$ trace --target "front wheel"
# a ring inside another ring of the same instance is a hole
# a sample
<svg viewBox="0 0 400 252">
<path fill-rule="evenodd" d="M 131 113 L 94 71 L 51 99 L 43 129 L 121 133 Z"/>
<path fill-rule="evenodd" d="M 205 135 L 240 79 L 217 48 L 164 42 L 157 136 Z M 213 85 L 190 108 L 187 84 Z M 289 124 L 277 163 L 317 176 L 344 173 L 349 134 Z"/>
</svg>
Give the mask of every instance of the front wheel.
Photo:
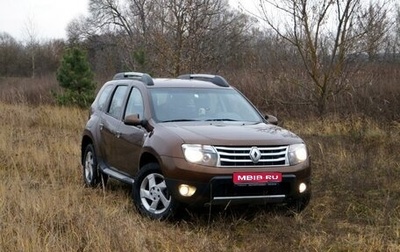
<svg viewBox="0 0 400 252">
<path fill-rule="evenodd" d="M 97 159 L 94 149 L 93 144 L 88 144 L 90 145 L 87 145 L 85 150 L 83 164 L 83 177 L 85 185 L 89 187 L 96 187 L 101 181 L 105 185 L 107 182 L 108 176 L 102 173 L 98 170 L 98 166 Z"/>
<path fill-rule="evenodd" d="M 172 217 L 174 213 L 177 208 L 177 203 L 176 201 L 169 192 L 163 175 L 160 170 L 159 165 L 155 163 L 151 163 L 144 166 L 139 172 L 136 180 L 133 186 L 133 200 L 135 205 L 141 214 L 142 214 L 153 219 L 163 220 Z"/>
</svg>

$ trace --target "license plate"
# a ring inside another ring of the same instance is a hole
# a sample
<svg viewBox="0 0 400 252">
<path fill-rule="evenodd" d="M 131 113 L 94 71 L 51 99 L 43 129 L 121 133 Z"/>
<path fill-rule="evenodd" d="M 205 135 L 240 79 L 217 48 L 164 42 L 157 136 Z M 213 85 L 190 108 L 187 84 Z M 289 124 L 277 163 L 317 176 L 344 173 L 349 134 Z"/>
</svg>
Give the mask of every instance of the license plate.
<svg viewBox="0 0 400 252">
<path fill-rule="evenodd" d="M 234 184 L 262 184 L 276 182 L 281 182 L 282 180 L 282 174 L 277 172 L 236 172 L 238 173 L 233 173 L 233 180 Z"/>
</svg>

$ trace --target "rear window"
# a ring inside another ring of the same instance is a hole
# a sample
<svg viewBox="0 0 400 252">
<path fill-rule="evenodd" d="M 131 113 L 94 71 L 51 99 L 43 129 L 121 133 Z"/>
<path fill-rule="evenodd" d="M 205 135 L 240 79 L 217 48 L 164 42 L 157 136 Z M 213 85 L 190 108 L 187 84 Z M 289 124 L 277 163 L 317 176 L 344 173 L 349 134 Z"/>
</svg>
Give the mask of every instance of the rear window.
<svg viewBox="0 0 400 252">
<path fill-rule="evenodd" d="M 125 96 L 126 96 L 127 88 L 129 87 L 125 86 L 118 86 L 115 91 L 113 96 L 111 102 L 108 112 L 109 114 L 115 118 L 120 118 L 122 114 L 124 104 L 123 104 Z"/>
<path fill-rule="evenodd" d="M 97 107 L 99 110 L 104 111 L 107 109 L 107 102 L 110 95 L 112 91 L 113 87 L 114 86 L 109 85 L 100 91 L 101 92 L 98 96 Z"/>
</svg>

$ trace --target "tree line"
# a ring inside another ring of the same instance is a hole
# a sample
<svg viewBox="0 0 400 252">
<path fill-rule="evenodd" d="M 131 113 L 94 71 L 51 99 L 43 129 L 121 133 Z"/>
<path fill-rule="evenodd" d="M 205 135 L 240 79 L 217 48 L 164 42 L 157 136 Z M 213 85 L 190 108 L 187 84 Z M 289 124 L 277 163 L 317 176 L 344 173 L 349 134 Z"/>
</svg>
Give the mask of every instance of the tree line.
<svg viewBox="0 0 400 252">
<path fill-rule="evenodd" d="M 226 0 L 89 0 L 89 15 L 71 21 L 67 28 L 68 39 L 49 41 L 28 46 L 16 41 L 7 34 L 0 34 L 0 76 L 32 76 L 54 73 L 59 64 L 64 48 L 71 46 L 77 46 L 86 50 L 91 67 L 98 77 L 105 78 L 119 71 L 140 71 L 147 72 L 154 76 L 171 77 L 184 73 L 203 72 L 221 74 L 236 82 L 235 84 L 258 105 L 267 109 L 280 106 L 287 110 L 291 106 L 309 106 L 316 114 L 323 115 L 327 112 L 339 110 L 341 103 L 354 106 L 367 102 L 354 99 L 361 94 L 366 99 L 373 91 L 367 87 L 380 78 L 383 65 L 388 77 L 397 71 L 400 61 L 400 6 L 393 1 L 385 0 L 362 1 L 356 0 L 258 0 L 258 11 L 246 12 L 246 1 L 242 1 L 243 10 L 232 8 Z M 382 94 L 392 105 L 397 97 L 387 97 Z"/>
</svg>

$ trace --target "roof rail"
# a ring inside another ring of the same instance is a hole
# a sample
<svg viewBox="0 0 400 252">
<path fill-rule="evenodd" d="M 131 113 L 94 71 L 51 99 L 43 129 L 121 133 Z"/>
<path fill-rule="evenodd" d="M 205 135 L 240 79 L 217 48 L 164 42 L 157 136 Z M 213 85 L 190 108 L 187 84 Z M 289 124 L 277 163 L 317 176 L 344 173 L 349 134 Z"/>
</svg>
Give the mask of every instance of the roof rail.
<svg viewBox="0 0 400 252">
<path fill-rule="evenodd" d="M 152 77 L 149 74 L 137 72 L 122 72 L 114 75 L 113 80 L 126 79 L 134 79 L 142 81 L 144 83 L 149 86 L 153 86 L 154 84 Z"/>
<path fill-rule="evenodd" d="M 224 87 L 228 87 L 230 86 L 228 82 L 221 76 L 217 75 L 205 74 L 186 74 L 176 77 L 179 79 L 193 79 L 197 80 L 208 81 L 213 83 L 219 86 Z"/>
</svg>

